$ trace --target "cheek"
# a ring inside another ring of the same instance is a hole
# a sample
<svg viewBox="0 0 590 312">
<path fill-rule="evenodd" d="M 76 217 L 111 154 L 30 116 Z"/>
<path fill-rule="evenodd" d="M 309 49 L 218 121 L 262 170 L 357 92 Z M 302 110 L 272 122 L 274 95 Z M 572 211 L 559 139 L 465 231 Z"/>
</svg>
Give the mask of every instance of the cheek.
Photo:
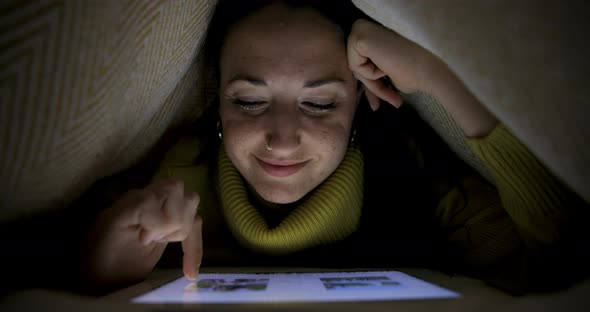
<svg viewBox="0 0 590 312">
<path fill-rule="evenodd" d="M 234 164 L 239 167 L 240 159 L 243 159 L 255 145 L 256 139 L 256 134 L 259 133 L 256 123 L 234 116 L 230 113 L 226 113 L 221 109 L 221 121 L 223 129 L 223 144 L 228 155 Z"/>
<path fill-rule="evenodd" d="M 321 131 L 319 140 L 323 150 L 327 153 L 333 154 L 334 153 L 339 154 L 339 151 L 345 149 L 345 144 L 344 140 L 346 129 L 346 127 L 342 126 L 337 126 L 330 129 Z"/>
<path fill-rule="evenodd" d="M 344 121 L 324 126 L 320 131 L 320 129 L 316 132 L 318 135 L 315 141 L 317 146 L 312 147 L 321 153 L 321 170 L 318 172 L 320 176 L 324 177 L 330 174 L 338 167 L 344 156 L 348 147 L 348 135 L 350 126 L 348 122 Z"/>
<path fill-rule="evenodd" d="M 224 140 L 226 144 L 226 148 L 233 149 L 231 150 L 241 149 L 239 150 L 246 149 L 251 144 L 250 140 L 251 141 L 255 132 L 252 126 L 247 124 L 239 123 L 227 122 L 224 126 Z"/>
<path fill-rule="evenodd" d="M 334 169 L 338 166 L 346 154 L 350 141 L 350 137 L 353 125 L 354 113 L 356 109 L 356 105 L 349 105 L 347 109 L 340 117 L 331 130 L 331 131 L 325 134 L 325 145 L 329 148 L 330 156 L 331 168 Z"/>
</svg>

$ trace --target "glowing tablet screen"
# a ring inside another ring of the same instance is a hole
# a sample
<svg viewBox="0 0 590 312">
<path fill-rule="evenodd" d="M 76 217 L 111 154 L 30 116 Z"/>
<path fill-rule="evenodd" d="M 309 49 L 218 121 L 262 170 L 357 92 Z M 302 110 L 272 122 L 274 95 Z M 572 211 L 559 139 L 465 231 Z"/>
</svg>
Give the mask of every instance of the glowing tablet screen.
<svg viewBox="0 0 590 312">
<path fill-rule="evenodd" d="M 391 300 L 457 298 L 459 294 L 432 284 L 398 271 L 380 271 L 376 272 L 334 272 L 312 273 L 280 273 L 248 274 L 200 274 L 196 282 L 191 282 L 183 277 L 169 283 L 131 300 L 136 303 L 173 303 L 177 304 L 194 303 L 237 303 L 292 302 L 369 301 L 384 301 Z"/>
</svg>

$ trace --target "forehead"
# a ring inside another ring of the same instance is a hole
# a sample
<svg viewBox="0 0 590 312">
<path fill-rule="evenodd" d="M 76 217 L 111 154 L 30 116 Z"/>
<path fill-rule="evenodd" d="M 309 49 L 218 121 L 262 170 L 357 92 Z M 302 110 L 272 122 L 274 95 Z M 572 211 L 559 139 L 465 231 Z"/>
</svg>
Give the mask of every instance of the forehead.
<svg viewBox="0 0 590 312">
<path fill-rule="evenodd" d="M 347 70 L 346 49 L 343 35 L 338 27 L 315 10 L 306 7 L 294 8 L 281 5 L 271 5 L 245 18 L 234 25 L 226 37 L 222 51 L 221 60 L 222 70 L 245 71 L 262 74 L 270 70 L 288 75 L 304 72 L 323 72 L 328 71 Z"/>
</svg>

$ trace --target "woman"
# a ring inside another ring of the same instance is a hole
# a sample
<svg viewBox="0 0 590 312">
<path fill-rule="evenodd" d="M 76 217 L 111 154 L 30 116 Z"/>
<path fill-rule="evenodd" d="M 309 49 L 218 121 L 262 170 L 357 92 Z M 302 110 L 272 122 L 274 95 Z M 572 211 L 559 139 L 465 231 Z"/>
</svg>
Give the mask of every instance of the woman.
<svg viewBox="0 0 590 312">
<path fill-rule="evenodd" d="M 104 284 L 135 281 L 146 276 L 159 260 L 168 242 L 182 241 L 184 275 L 195 279 L 202 259 L 216 264 L 235 263 L 242 265 L 386 266 L 419 265 L 463 271 L 488 279 L 507 269 L 520 273 L 535 266 L 526 254 L 570 240 L 566 228 L 579 202 L 478 101 L 443 62 L 425 49 L 374 23 L 357 17 L 358 11 L 349 3 L 329 1 L 221 1 L 211 24 L 208 46 L 219 71 L 219 105 L 212 109 L 217 141 L 192 137 L 183 139 L 170 151 L 154 183 L 144 189 L 132 191 L 100 215 L 92 233 L 96 240 L 88 269 L 90 279 Z M 402 100 L 391 84 L 404 94 L 420 91 L 432 94 L 463 129 L 474 152 L 486 163 L 496 179 L 497 190 L 457 161 L 407 107 L 400 107 Z M 380 105 L 381 100 L 392 105 Z"/>
</svg>

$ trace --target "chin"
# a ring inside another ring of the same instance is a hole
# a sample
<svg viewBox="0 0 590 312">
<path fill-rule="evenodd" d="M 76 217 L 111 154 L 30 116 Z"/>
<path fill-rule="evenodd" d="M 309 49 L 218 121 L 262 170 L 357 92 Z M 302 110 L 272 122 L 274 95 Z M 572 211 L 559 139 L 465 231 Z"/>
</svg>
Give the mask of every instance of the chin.
<svg viewBox="0 0 590 312">
<path fill-rule="evenodd" d="M 257 193 L 266 201 L 277 204 L 290 204 L 295 202 L 302 198 L 306 194 L 294 194 L 292 190 L 265 189 L 261 192 L 257 190 Z"/>
</svg>

